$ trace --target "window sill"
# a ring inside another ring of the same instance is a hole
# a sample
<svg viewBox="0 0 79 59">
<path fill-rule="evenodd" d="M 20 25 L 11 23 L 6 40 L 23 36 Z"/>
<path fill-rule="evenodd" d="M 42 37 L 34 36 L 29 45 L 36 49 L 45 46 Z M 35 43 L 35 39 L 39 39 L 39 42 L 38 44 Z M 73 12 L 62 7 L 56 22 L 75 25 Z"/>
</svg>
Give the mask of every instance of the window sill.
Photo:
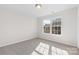
<svg viewBox="0 0 79 59">
<path fill-rule="evenodd" d="M 47 33 L 43 33 L 41 34 L 48 35 L 52 35 L 57 36 L 61 36 L 61 34 L 55 34 Z"/>
</svg>

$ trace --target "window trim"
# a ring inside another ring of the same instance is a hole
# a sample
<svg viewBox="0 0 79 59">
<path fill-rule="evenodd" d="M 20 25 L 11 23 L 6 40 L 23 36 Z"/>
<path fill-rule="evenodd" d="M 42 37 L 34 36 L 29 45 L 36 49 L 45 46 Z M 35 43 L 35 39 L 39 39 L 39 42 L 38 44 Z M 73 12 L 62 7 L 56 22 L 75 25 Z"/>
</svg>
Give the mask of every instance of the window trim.
<svg viewBox="0 0 79 59">
<path fill-rule="evenodd" d="M 44 29 L 44 25 L 43 25 L 42 26 L 42 34 L 53 35 L 55 35 L 60 36 L 62 33 L 62 24 L 61 25 L 61 34 L 53 34 L 52 31 L 52 20 L 50 19 L 48 19 L 46 20 L 50 20 L 50 33 L 45 33 L 43 27 Z M 62 17 L 54 17 L 56 18 L 52 18 L 55 19 L 60 18 Z M 42 19 L 42 25 L 44 20 L 46 19 L 44 19 L 43 21 Z M 62 22 L 62 20 L 61 18 L 61 24 Z"/>
</svg>

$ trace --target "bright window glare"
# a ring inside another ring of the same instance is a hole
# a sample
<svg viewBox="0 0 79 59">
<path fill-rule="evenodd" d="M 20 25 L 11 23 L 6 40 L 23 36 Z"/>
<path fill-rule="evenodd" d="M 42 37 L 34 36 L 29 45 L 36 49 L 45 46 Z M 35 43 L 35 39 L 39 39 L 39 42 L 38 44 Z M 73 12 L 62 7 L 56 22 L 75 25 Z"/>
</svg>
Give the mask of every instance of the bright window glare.
<svg viewBox="0 0 79 59">
<path fill-rule="evenodd" d="M 48 24 L 50 24 L 50 20 L 44 20 L 43 23 L 43 25 Z"/>
<path fill-rule="evenodd" d="M 39 55 L 37 52 L 33 51 L 32 54 L 33 55 Z"/>
<path fill-rule="evenodd" d="M 53 46 L 52 49 L 52 55 L 68 55 L 68 52 L 65 50 L 60 49 Z"/>
<path fill-rule="evenodd" d="M 49 47 L 51 47 L 50 51 L 51 49 L 51 55 L 68 55 L 68 51 L 58 48 L 57 48 L 53 46 L 51 46 L 45 43 L 40 42 L 36 48 L 35 51 L 34 51 L 30 54 L 35 55 L 41 55 L 39 54 L 45 55 L 49 55 Z"/>
<path fill-rule="evenodd" d="M 40 43 L 35 50 L 42 54 L 47 55 L 48 55 L 49 49 L 49 45 L 47 44 L 45 44 L 41 42 Z"/>
</svg>

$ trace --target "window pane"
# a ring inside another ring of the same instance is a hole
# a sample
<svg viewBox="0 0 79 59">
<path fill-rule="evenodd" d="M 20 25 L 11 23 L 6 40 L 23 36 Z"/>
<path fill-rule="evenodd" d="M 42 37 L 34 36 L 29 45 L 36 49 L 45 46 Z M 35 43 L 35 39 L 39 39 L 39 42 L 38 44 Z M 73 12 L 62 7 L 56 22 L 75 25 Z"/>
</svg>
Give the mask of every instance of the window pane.
<svg viewBox="0 0 79 59">
<path fill-rule="evenodd" d="M 45 20 L 44 19 L 43 24 L 44 33 L 50 33 L 50 20 Z"/>
<path fill-rule="evenodd" d="M 61 34 L 61 18 L 58 18 L 54 20 L 52 22 L 52 34 Z"/>
</svg>

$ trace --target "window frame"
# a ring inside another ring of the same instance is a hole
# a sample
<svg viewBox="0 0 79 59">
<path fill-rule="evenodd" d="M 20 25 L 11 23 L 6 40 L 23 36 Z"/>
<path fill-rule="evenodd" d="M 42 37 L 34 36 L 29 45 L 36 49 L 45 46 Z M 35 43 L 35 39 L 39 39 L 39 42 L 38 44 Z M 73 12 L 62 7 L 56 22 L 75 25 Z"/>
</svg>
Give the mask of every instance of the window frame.
<svg viewBox="0 0 79 59">
<path fill-rule="evenodd" d="M 54 17 L 52 21 L 52 19 L 46 19 L 50 21 L 50 33 L 45 33 L 44 30 L 44 26 L 43 24 L 42 27 L 42 32 L 43 34 L 54 35 L 61 35 L 62 33 L 62 25 L 63 24 L 60 25 L 61 29 L 60 28 L 61 32 L 60 30 L 61 33 L 59 34 L 52 33 L 52 24 L 53 20 L 57 19 L 60 18 L 61 24 L 62 22 L 62 21 L 61 17 L 56 17 L 55 18 Z M 44 23 L 43 22 L 45 19 L 42 21 L 42 24 Z"/>
</svg>

